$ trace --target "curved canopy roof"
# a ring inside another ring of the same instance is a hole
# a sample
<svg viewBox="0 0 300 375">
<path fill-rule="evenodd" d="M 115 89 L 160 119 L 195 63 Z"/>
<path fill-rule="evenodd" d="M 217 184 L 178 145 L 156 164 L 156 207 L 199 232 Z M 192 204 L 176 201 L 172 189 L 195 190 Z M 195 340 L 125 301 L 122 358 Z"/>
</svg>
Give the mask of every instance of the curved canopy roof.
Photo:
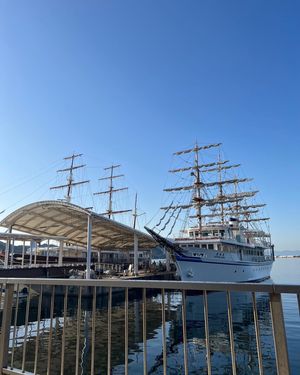
<svg viewBox="0 0 300 375">
<path fill-rule="evenodd" d="M 76 205 L 70 203 L 59 201 L 42 201 L 30 204 L 20 208 L 10 214 L 0 222 L 0 226 L 14 229 L 26 233 L 43 236 L 56 236 L 64 237 L 71 243 L 86 246 L 87 242 L 87 226 L 88 216 L 90 216 L 92 223 L 92 249 L 126 250 L 133 249 L 134 243 L 134 233 L 138 238 L 138 245 L 139 249 L 150 249 L 157 245 L 150 236 L 142 232 L 100 215 Z"/>
</svg>

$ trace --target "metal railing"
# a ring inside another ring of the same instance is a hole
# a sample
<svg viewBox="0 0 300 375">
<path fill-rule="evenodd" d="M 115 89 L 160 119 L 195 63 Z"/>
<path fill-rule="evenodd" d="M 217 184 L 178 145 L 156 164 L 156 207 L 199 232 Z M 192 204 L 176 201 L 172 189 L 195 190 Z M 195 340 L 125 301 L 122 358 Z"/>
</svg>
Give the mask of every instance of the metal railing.
<svg viewBox="0 0 300 375">
<path fill-rule="evenodd" d="M 281 294 L 297 294 L 299 308 L 300 285 L 251 284 L 182 282 L 174 281 L 121 280 L 47 279 L 0 279 L 1 334 L 0 339 L 0 374 L 63 374 L 70 358 L 70 351 L 73 351 L 75 374 L 79 374 L 83 346 L 88 353 L 90 375 L 98 373 L 96 344 L 101 338 L 97 335 L 102 333 L 106 352 L 106 373 L 111 374 L 113 368 L 112 353 L 113 346 L 112 333 L 115 328 L 116 321 L 123 324 L 117 329 L 120 338 L 124 336 L 123 366 L 125 375 L 129 374 L 130 332 L 130 324 L 136 324 L 137 319 L 141 332 L 141 343 L 139 350 L 143 352 L 143 363 L 141 373 L 148 374 L 148 352 L 147 329 L 151 323 L 147 295 L 151 293 L 159 293 L 161 338 L 162 349 L 161 362 L 162 374 L 168 374 L 168 348 L 166 315 L 168 307 L 167 293 L 174 291 L 180 295 L 181 325 L 183 356 L 183 367 L 182 371 L 185 375 L 189 374 L 189 362 L 187 324 L 187 297 L 192 291 L 202 298 L 203 306 L 205 366 L 207 374 L 212 374 L 212 348 L 208 300 L 211 291 L 225 292 L 226 299 L 227 322 L 232 374 L 237 374 L 237 358 L 235 336 L 235 329 L 232 310 L 232 295 L 236 292 L 243 292 L 251 296 L 251 307 L 255 338 L 256 353 L 259 375 L 264 374 L 263 350 L 261 343 L 260 322 L 261 315 L 257 305 L 257 293 L 267 293 L 269 298 L 277 373 L 281 375 L 290 374 L 290 369 Z M 99 317 L 98 310 L 100 301 L 107 311 L 106 327 L 96 334 L 96 321 Z M 139 292 L 141 304 L 141 317 L 129 310 L 129 304 L 133 292 Z M 113 292 L 118 292 L 119 299 L 122 303 L 123 309 L 112 306 Z M 77 299 L 72 318 L 68 314 L 70 298 Z M 83 313 L 82 309 L 87 298 L 89 302 L 89 320 Z M 66 346 L 68 327 L 72 319 L 72 338 Z M 87 348 L 82 331 L 90 331 L 90 343 Z M 62 315 L 57 317 L 56 304 L 60 304 Z M 44 304 L 48 305 L 47 320 L 43 314 Z M 59 351 L 59 364 L 53 365 Z M 22 325 L 19 321 L 21 309 L 23 316 Z M 27 294 L 21 293 L 26 286 Z M 35 309 L 31 309 L 35 300 Z"/>
</svg>

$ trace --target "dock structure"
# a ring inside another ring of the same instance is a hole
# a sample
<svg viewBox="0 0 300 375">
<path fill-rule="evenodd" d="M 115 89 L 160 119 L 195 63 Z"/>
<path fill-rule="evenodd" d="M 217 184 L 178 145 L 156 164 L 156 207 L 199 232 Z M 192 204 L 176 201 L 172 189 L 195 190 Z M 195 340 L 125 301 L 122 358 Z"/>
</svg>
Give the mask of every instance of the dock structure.
<svg viewBox="0 0 300 375">
<path fill-rule="evenodd" d="M 8 268 L 13 265 L 14 253 L 14 243 L 19 240 L 24 244 L 29 241 L 30 245 L 30 249 L 36 248 L 37 242 L 54 240 L 59 242 L 59 249 L 58 266 L 63 266 L 64 250 L 64 244 L 80 246 L 86 251 L 86 279 L 90 278 L 92 256 L 92 252 L 111 251 L 129 251 L 134 250 L 133 269 L 133 273 L 137 275 L 139 271 L 138 267 L 138 250 L 149 250 L 157 245 L 150 236 L 140 231 L 115 221 L 84 208 L 67 202 L 59 201 L 43 201 L 33 203 L 18 209 L 9 215 L 0 222 L 0 226 L 7 228 L 7 233 L 0 235 L 1 238 L 6 240 L 6 246 L 4 254 L 4 268 Z M 30 253 L 29 266 L 39 266 L 37 252 L 33 250 Z M 21 265 L 24 266 L 25 258 L 23 253 Z M 49 257 L 46 257 L 47 266 L 50 266 L 49 261 Z M 13 233 L 13 230 L 26 234 Z"/>
</svg>

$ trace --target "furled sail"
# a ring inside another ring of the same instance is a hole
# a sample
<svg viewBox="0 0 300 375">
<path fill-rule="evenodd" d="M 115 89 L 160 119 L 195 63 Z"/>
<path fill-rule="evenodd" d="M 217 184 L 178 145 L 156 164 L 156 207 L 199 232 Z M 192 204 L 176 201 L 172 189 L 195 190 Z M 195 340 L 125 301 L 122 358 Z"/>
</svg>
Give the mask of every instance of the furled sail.
<svg viewBox="0 0 300 375">
<path fill-rule="evenodd" d="M 239 167 L 242 165 L 240 164 L 234 164 L 236 165 L 222 166 L 224 167 L 213 168 L 202 170 L 201 171 L 202 173 L 211 172 L 219 172 L 221 171 L 230 169 Z"/>
<path fill-rule="evenodd" d="M 249 192 L 241 192 L 232 194 L 228 194 L 220 196 L 220 195 L 215 198 L 210 199 L 202 201 L 201 205 L 206 206 L 211 206 L 217 204 L 221 204 L 221 203 L 225 204 L 227 203 L 231 203 L 243 200 L 245 198 L 251 197 L 258 193 L 258 191 L 251 191 Z"/>
<path fill-rule="evenodd" d="M 230 212 L 224 213 L 223 212 L 224 216 L 232 216 L 243 215 L 247 215 L 254 214 L 259 212 L 259 210 L 250 210 L 248 211 Z M 202 218 L 207 218 L 220 217 L 221 215 L 221 213 L 219 211 L 218 213 L 206 214 L 201 215 Z M 193 218 L 197 218 L 197 215 L 191 215 L 188 217 Z"/>
<path fill-rule="evenodd" d="M 263 218 L 247 219 L 243 219 L 239 221 L 242 222 L 247 222 L 245 223 L 250 222 L 265 221 L 267 221 L 271 219 L 267 217 L 265 217 Z"/>
<path fill-rule="evenodd" d="M 201 182 L 199 183 L 200 187 L 211 187 L 220 185 L 231 184 L 242 183 L 251 181 L 253 180 L 248 178 L 244 178 L 242 179 L 234 179 L 219 181 L 217 181 L 206 183 Z M 193 190 L 196 188 L 198 184 L 195 183 L 194 185 L 185 186 L 168 188 L 164 189 L 165 192 L 174 192 L 184 190 Z"/>
<path fill-rule="evenodd" d="M 193 166 L 181 168 L 169 170 L 169 172 L 174 173 L 178 172 L 182 172 L 186 171 L 199 169 L 204 168 L 212 167 L 217 165 L 221 165 L 225 164 L 229 162 L 229 160 L 225 160 L 225 161 L 216 162 L 203 164 L 199 164 L 198 166 Z"/>
<path fill-rule="evenodd" d="M 218 143 L 216 144 L 211 144 L 203 146 L 199 146 L 197 145 L 193 148 L 176 152 L 175 151 L 174 155 L 180 155 L 189 153 L 193 152 L 197 152 L 201 150 L 205 150 L 210 148 L 217 147 L 221 146 L 222 143 Z"/>
<path fill-rule="evenodd" d="M 193 204 L 187 204 L 185 205 L 173 205 L 162 207 L 160 208 L 163 210 L 175 209 L 179 208 L 184 209 L 188 209 L 193 207 Z"/>
</svg>

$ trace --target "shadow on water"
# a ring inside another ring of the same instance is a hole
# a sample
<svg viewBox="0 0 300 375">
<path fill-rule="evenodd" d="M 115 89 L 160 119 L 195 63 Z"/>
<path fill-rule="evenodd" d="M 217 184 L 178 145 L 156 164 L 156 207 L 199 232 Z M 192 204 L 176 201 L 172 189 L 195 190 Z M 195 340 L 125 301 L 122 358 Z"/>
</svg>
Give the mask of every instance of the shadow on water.
<svg viewBox="0 0 300 375">
<path fill-rule="evenodd" d="M 251 293 L 231 293 L 233 325 L 238 374 L 249 374 L 258 373 L 258 366 Z M 64 297 L 56 296 L 52 329 L 51 374 L 60 374 L 63 327 L 65 323 L 65 357 L 64 374 L 74 374 L 76 362 L 77 308 L 77 298 L 69 296 L 67 316 L 63 318 Z M 209 328 L 212 366 L 213 374 L 232 374 L 227 312 L 226 294 L 219 292 L 208 293 Z M 203 299 L 203 295 L 186 295 L 186 316 L 188 359 L 189 374 L 207 374 Z M 166 331 L 167 337 L 167 374 L 184 374 L 183 348 L 182 297 L 180 292 L 165 292 Z M 147 292 L 147 362 L 148 374 L 163 374 L 162 320 L 162 297 L 160 293 Z M 130 292 L 128 313 L 129 327 L 128 347 L 129 351 L 129 373 L 134 374 L 143 373 L 143 341 L 142 298 L 141 293 Z M 111 348 L 112 374 L 124 374 L 125 350 L 125 335 L 124 292 L 113 294 L 112 304 Z M 99 295 L 96 300 L 95 357 L 95 374 L 107 373 L 108 335 L 108 295 Z M 264 370 L 265 374 L 274 374 L 276 370 L 268 295 L 264 294 L 257 294 L 257 305 L 261 335 Z M 82 298 L 80 323 L 79 374 L 89 374 L 91 367 L 92 298 Z M 40 327 L 38 373 L 45 374 L 48 354 L 49 335 L 51 323 L 50 316 L 50 295 L 43 295 Z M 35 354 L 37 330 L 37 317 L 38 297 L 30 300 L 29 322 L 26 346 L 26 371 L 33 371 Z M 21 368 L 24 345 L 26 300 L 19 304 L 14 352 L 14 368 Z M 13 329 L 9 345 L 12 349 Z"/>
</svg>

